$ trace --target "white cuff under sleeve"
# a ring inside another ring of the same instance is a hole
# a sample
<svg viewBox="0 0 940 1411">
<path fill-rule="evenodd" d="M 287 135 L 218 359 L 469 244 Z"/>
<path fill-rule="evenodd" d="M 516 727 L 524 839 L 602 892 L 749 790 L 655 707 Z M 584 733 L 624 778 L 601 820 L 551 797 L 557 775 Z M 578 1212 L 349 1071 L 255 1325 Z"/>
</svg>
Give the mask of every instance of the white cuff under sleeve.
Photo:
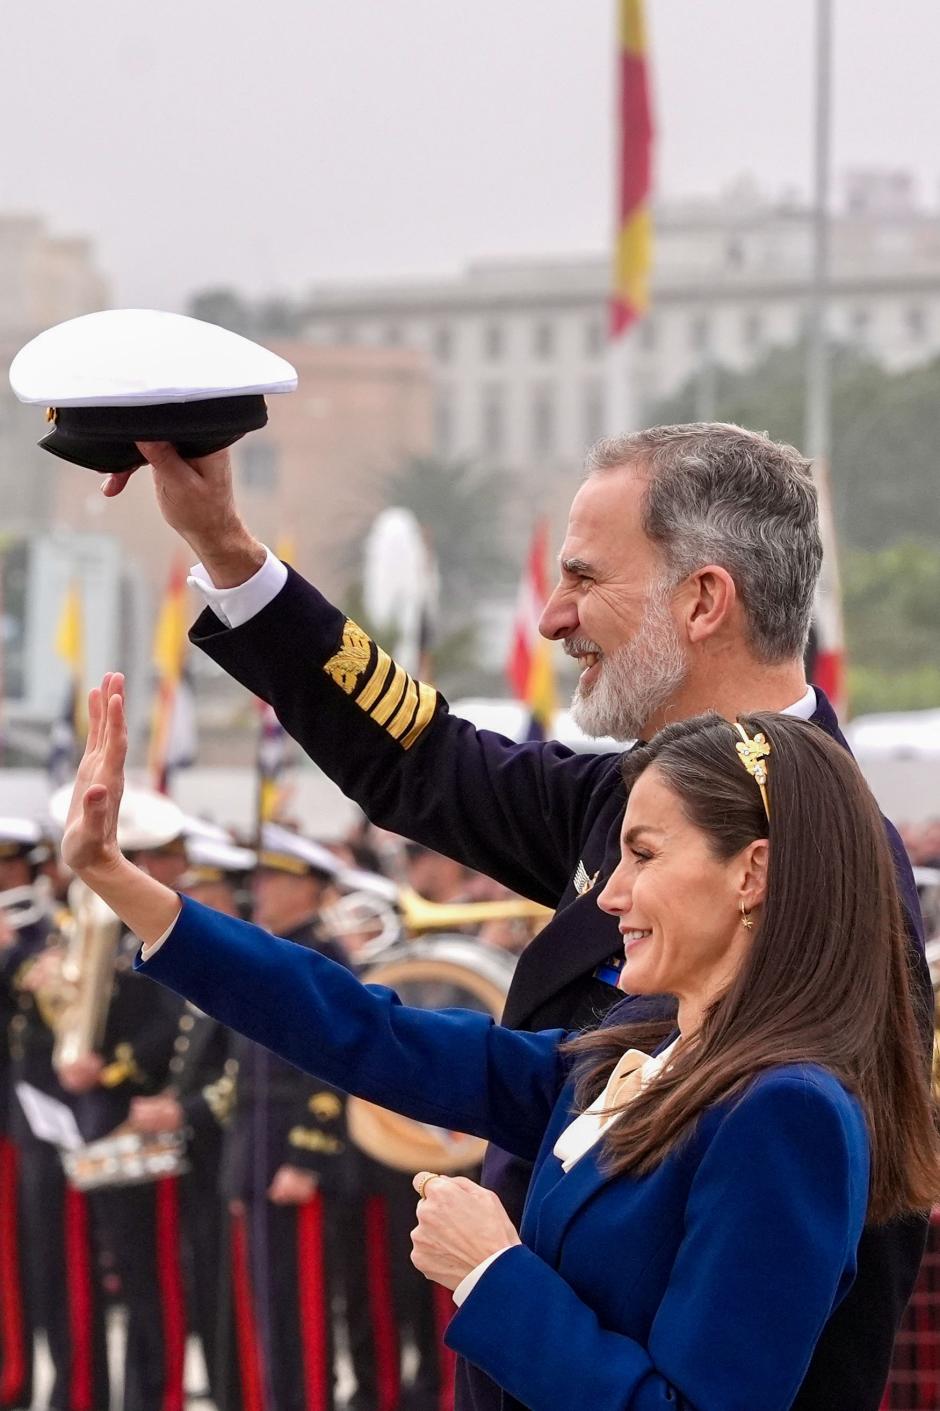
<svg viewBox="0 0 940 1411">
<path fill-rule="evenodd" d="M 453 1292 L 453 1301 L 458 1307 L 462 1305 L 486 1270 L 504 1253 L 515 1246 L 509 1245 L 486 1258 L 473 1269 L 465 1277 L 456 1287 Z"/>
<path fill-rule="evenodd" d="M 194 565 L 188 578 L 189 584 L 201 593 L 207 604 L 225 625 L 231 628 L 239 627 L 255 616 L 277 596 L 287 581 L 286 566 L 266 547 L 266 559 L 260 569 L 244 583 L 235 587 L 222 589 L 212 583 L 202 563 Z"/>
<path fill-rule="evenodd" d="M 169 937 L 174 929 L 181 913 L 182 907 L 173 922 L 162 935 L 152 942 L 143 944 L 141 951 L 141 957 L 144 962 L 148 961 L 159 949 Z"/>
</svg>

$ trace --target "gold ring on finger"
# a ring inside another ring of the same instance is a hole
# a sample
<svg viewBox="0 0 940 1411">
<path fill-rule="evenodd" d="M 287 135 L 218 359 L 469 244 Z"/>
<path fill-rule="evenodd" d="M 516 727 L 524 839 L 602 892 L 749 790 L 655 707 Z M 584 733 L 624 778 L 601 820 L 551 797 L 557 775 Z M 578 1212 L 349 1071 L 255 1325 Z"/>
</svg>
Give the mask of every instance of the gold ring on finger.
<svg viewBox="0 0 940 1411">
<path fill-rule="evenodd" d="M 433 1180 L 440 1178 L 438 1173 L 428 1173 L 421 1182 L 418 1189 L 419 1200 L 425 1199 L 426 1186 Z"/>
</svg>

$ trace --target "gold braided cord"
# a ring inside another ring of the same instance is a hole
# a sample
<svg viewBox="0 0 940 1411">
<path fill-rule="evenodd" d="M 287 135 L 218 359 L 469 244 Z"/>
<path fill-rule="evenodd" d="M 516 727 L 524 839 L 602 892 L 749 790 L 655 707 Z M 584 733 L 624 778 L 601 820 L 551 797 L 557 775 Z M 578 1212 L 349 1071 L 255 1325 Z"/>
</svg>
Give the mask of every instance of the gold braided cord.
<svg viewBox="0 0 940 1411">
<path fill-rule="evenodd" d="M 768 773 L 766 761 L 771 752 L 771 745 L 762 732 L 758 732 L 753 738 L 749 737 L 741 724 L 735 721 L 735 727 L 742 739 L 735 747 L 744 766 L 755 781 L 759 787 L 768 822 L 770 818 L 770 814 L 767 790 Z"/>
</svg>

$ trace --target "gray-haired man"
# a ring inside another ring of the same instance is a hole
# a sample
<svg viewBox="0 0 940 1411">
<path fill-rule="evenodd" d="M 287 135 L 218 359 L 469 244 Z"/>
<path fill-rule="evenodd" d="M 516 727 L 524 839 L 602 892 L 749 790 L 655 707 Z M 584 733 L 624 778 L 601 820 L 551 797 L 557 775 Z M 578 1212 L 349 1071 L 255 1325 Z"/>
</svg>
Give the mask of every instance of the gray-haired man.
<svg viewBox="0 0 940 1411">
<path fill-rule="evenodd" d="M 409 678 L 375 643 L 253 538 L 237 516 L 225 452 L 187 465 L 167 445 L 145 445 L 163 512 L 201 560 L 193 575 L 211 607 L 194 627 L 193 640 L 253 692 L 271 702 L 288 730 L 374 821 L 489 873 L 514 890 L 558 908 L 556 916 L 520 959 L 503 1021 L 520 1028 L 580 1027 L 597 1021 L 620 996 L 611 986 L 622 949 L 615 925 L 594 906 L 594 894 L 616 862 L 624 798 L 616 756 L 574 756 L 555 743 L 515 745 L 450 716 L 436 691 Z M 794 450 L 736 426 L 697 424 L 656 429 L 601 443 L 590 455 L 588 476 L 575 498 L 561 555 L 561 578 L 543 615 L 542 630 L 584 665 L 574 701 L 577 718 L 590 733 L 647 738 L 665 723 L 715 709 L 728 717 L 757 710 L 792 711 L 838 737 L 838 725 L 828 702 L 805 682 L 802 660 L 821 557 L 816 500 L 807 462 Z M 895 1330 L 916 1276 L 925 1230 L 911 1224 L 866 1233 L 859 1251 L 859 1277 L 817 1348 L 796 1404 L 803 1411 L 877 1411 Z M 918 908 L 909 865 L 891 829 L 918 983 L 929 993 Z M 459 1405 L 479 1411 L 500 1406 L 500 1391 L 474 1368 L 461 1367 Z M 488 1173 L 508 1208 L 518 1213 L 526 1172 L 497 1154 Z M 670 1020 L 671 1001 L 625 1001 L 617 1016 Z M 107 493 L 119 492 L 126 477 L 112 477 Z"/>
</svg>

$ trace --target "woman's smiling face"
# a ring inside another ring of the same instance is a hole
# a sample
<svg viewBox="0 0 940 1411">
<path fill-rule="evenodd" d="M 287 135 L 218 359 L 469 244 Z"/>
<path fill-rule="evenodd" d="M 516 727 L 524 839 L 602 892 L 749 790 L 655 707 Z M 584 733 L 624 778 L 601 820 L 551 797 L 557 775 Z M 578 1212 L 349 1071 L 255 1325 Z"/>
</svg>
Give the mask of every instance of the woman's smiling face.
<svg viewBox="0 0 940 1411">
<path fill-rule="evenodd" d="M 630 793 L 621 832 L 621 861 L 597 899 L 602 911 L 617 916 L 626 958 L 618 985 L 628 994 L 673 994 L 701 1010 L 723 991 L 735 975 L 750 946 L 752 933 L 742 924 L 741 902 L 750 910 L 763 899 L 762 862 L 766 864 L 766 842 L 756 841 L 729 860 L 720 860 L 712 850 L 708 836 L 687 819 L 679 797 L 653 763 L 637 780 Z"/>
</svg>

